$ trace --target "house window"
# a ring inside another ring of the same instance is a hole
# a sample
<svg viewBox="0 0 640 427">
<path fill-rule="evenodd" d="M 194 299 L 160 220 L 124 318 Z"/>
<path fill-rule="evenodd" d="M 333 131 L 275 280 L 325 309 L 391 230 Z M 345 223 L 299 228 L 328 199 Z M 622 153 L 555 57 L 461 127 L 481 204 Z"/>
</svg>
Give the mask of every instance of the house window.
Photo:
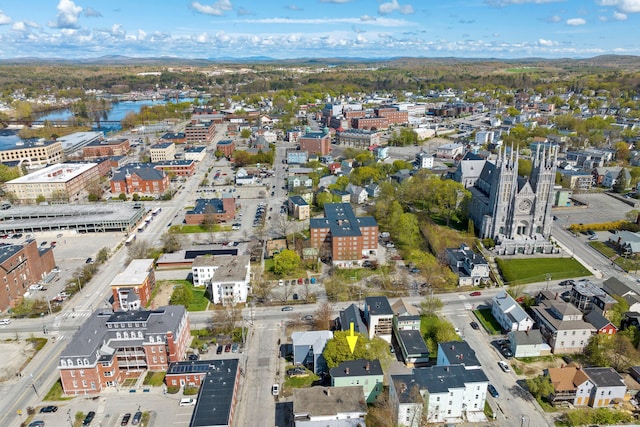
<svg viewBox="0 0 640 427">
<path fill-rule="evenodd" d="M 82 368 L 81 370 L 79 370 L 80 377 L 84 377 L 85 376 L 85 372 Z"/>
</svg>

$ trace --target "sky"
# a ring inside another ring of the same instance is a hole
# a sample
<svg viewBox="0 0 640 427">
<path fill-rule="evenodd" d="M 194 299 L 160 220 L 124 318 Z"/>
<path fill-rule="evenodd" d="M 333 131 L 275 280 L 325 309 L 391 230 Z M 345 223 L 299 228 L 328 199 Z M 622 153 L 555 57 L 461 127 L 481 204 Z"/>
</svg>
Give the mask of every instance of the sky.
<svg viewBox="0 0 640 427">
<path fill-rule="evenodd" d="M 362 58 L 425 57 L 495 58 L 558 57 L 582 58 L 606 54 L 640 55 L 640 0 L 216 0 L 0 0 L 0 59 L 27 57 L 81 59 L 113 55 L 136 57 L 225 58 L 269 57 L 278 59 L 299 58 L 356 57 Z"/>
</svg>

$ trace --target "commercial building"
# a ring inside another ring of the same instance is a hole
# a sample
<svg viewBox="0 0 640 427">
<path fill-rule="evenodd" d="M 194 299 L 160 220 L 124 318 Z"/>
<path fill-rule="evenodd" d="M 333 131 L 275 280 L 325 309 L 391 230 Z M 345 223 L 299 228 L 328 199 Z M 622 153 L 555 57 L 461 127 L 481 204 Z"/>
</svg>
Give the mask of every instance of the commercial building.
<svg viewBox="0 0 640 427">
<path fill-rule="evenodd" d="M 192 146 L 184 148 L 184 159 L 188 161 L 197 161 L 195 162 L 203 161 L 206 157 L 206 146 Z"/>
<path fill-rule="evenodd" d="M 385 117 L 363 117 L 361 118 L 353 118 L 351 121 L 351 127 L 355 129 L 365 129 L 374 130 L 387 129 L 389 126 L 389 120 Z"/>
<path fill-rule="evenodd" d="M 16 143 L 14 147 L 0 149 L 0 162 L 5 163 L 16 162 L 29 168 L 34 168 L 59 163 L 63 160 L 63 155 L 62 144 L 58 141 L 47 141 L 21 142 Z"/>
<path fill-rule="evenodd" d="M 375 255 L 378 247 L 378 226 L 376 220 L 372 217 L 356 217 L 349 203 L 329 203 L 324 205 L 324 218 L 310 218 L 311 247 L 320 248 L 320 257 L 331 259 L 334 264 L 342 266 L 361 265 L 364 256 Z"/>
<path fill-rule="evenodd" d="M 58 368 L 64 394 L 71 395 L 97 394 L 106 389 L 117 386 L 132 376 L 137 377 L 145 370 L 159 371 L 166 370 L 170 363 L 184 360 L 187 348 L 191 340 L 189 320 L 184 306 L 165 306 L 154 310 L 126 311 L 96 310 L 74 335 L 59 357 Z"/>
<path fill-rule="evenodd" d="M 186 224 L 193 225 L 202 224 L 207 221 L 214 223 L 227 222 L 235 217 L 236 201 L 232 196 L 228 197 L 209 199 L 197 199 L 194 208 L 186 212 L 185 217 Z"/>
<path fill-rule="evenodd" d="M 373 110 L 377 117 L 386 118 L 389 124 L 403 124 L 408 123 L 409 119 L 408 116 L 409 114 L 407 110 L 402 111 L 395 107 L 381 107 Z"/>
<path fill-rule="evenodd" d="M 191 267 L 194 287 L 206 287 L 209 295 L 214 304 L 221 304 L 226 305 L 246 302 L 248 294 L 250 275 L 250 257 L 247 255 L 222 255 L 218 256 L 198 256 L 194 259 Z"/>
<path fill-rule="evenodd" d="M 311 154 L 328 155 L 331 151 L 331 138 L 330 133 L 326 132 L 307 132 L 302 136 L 298 138 L 298 142 L 300 146 L 300 151 L 306 151 Z"/>
<path fill-rule="evenodd" d="M 336 142 L 341 145 L 365 149 L 369 147 L 380 143 L 380 135 L 377 131 L 357 129 L 348 129 L 336 132 Z"/>
<path fill-rule="evenodd" d="M 162 171 L 167 175 L 180 176 L 188 177 L 193 175 L 195 171 L 196 167 L 196 162 L 193 160 L 171 160 L 169 161 L 163 161 L 153 164 L 154 169 Z"/>
<path fill-rule="evenodd" d="M 184 144 L 186 141 L 186 137 L 184 133 L 185 132 L 176 132 L 178 133 L 171 132 L 167 132 L 160 137 L 160 141 L 163 142 L 171 142 L 175 144 Z"/>
<path fill-rule="evenodd" d="M 174 142 L 164 142 L 156 144 L 150 146 L 150 152 L 151 162 L 154 163 L 167 161 L 171 161 L 175 159 L 176 149 Z"/>
<path fill-rule="evenodd" d="M 140 194 L 161 195 L 170 188 L 170 176 L 163 171 L 155 169 L 152 165 L 144 164 L 133 164 L 115 172 L 110 181 L 111 191 L 114 194 L 132 194 L 136 193 Z"/>
<path fill-rule="evenodd" d="M 51 247 L 41 248 L 37 245 L 36 240 L 28 240 L 21 244 L 0 244 L 0 283 L 4 284 L 0 289 L 0 311 L 4 312 L 9 309 L 20 303 L 25 293 L 29 291 L 30 286 L 37 283 L 45 277 L 55 267 L 55 261 Z"/>
<path fill-rule="evenodd" d="M 120 156 L 126 155 L 130 149 L 130 141 L 126 138 L 120 138 L 116 139 L 111 139 L 105 140 L 101 139 L 95 140 L 82 147 L 82 155 L 85 160 L 103 157 Z"/>
<path fill-rule="evenodd" d="M 185 128 L 185 135 L 187 143 L 204 143 L 206 144 L 211 142 L 215 133 L 215 124 L 213 121 L 199 120 L 192 120 Z"/>
<path fill-rule="evenodd" d="M 155 286 L 155 282 L 154 259 L 133 259 L 124 271 L 120 273 L 111 281 L 110 286 L 113 296 L 113 301 L 112 306 L 114 310 L 124 310 L 122 311 L 137 310 L 147 307 L 150 302 L 150 298 L 152 290 Z"/>
<path fill-rule="evenodd" d="M 288 200 L 288 207 L 290 214 L 296 219 L 301 220 L 310 219 L 310 207 L 308 203 L 300 196 L 291 196 Z"/>
<path fill-rule="evenodd" d="M 90 185 L 99 183 L 100 177 L 99 169 L 97 163 L 59 163 L 36 171 L 5 183 L 5 191 L 13 194 L 16 200 L 22 203 L 33 203 L 42 198 L 48 201 L 79 201 L 85 199 L 88 195 L 87 189 Z"/>
<path fill-rule="evenodd" d="M 69 157 L 82 150 L 82 148 L 94 142 L 102 140 L 105 135 L 101 132 L 76 132 L 65 136 L 57 138 L 57 141 L 61 143 L 64 156 Z"/>
</svg>

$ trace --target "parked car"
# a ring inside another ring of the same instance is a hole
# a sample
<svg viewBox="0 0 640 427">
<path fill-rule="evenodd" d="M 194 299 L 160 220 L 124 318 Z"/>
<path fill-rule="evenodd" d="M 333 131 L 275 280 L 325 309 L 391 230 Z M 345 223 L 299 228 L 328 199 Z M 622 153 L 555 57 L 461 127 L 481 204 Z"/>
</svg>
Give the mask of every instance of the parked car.
<svg viewBox="0 0 640 427">
<path fill-rule="evenodd" d="M 222 345 L 218 345 L 218 346 L 216 350 L 216 354 L 221 354 L 223 351 L 223 347 Z"/>
<path fill-rule="evenodd" d="M 58 409 L 58 407 L 54 405 L 49 405 L 41 408 L 39 412 L 42 413 L 55 413 Z"/>
<path fill-rule="evenodd" d="M 237 353 L 239 348 L 239 345 L 237 343 L 233 343 L 235 344 L 232 344 L 231 349 L 232 353 Z"/>
<path fill-rule="evenodd" d="M 196 403 L 196 399 L 194 398 L 184 398 L 180 400 L 179 406 L 194 406 Z"/>
<path fill-rule="evenodd" d="M 82 426 L 89 426 L 94 418 L 95 416 L 95 412 L 93 411 L 89 411 L 91 412 L 88 412 L 84 419 L 82 423 Z"/>
<path fill-rule="evenodd" d="M 188 360 L 195 361 L 199 360 L 199 355 L 194 353 L 190 354 L 189 353 Z"/>
<path fill-rule="evenodd" d="M 570 280 L 564 280 L 560 282 L 559 283 L 560 286 L 572 286 L 576 283 L 574 282 L 576 281 L 568 279 Z"/>
<path fill-rule="evenodd" d="M 511 370 L 508 364 L 504 361 L 500 360 L 499 362 L 498 360 L 498 364 L 503 371 L 506 372 L 510 372 Z"/>
<path fill-rule="evenodd" d="M 503 347 L 502 349 L 502 353 L 505 358 L 509 358 L 513 357 L 513 353 L 512 352 L 509 348 Z"/>
<path fill-rule="evenodd" d="M 231 348 L 231 343 L 227 343 L 224 348 L 224 352 L 230 352 Z"/>
<path fill-rule="evenodd" d="M 309 315 L 311 314 L 307 315 L 306 315 L 302 317 L 302 320 L 307 321 L 313 320 L 313 315 Z"/>
<path fill-rule="evenodd" d="M 271 392 L 273 396 L 278 396 L 279 394 L 279 384 L 273 384 L 272 387 Z"/>
<path fill-rule="evenodd" d="M 470 324 L 471 327 L 475 330 L 479 330 L 479 326 L 477 322 L 473 321 Z"/>
<path fill-rule="evenodd" d="M 498 398 L 499 396 L 499 394 L 495 387 L 491 384 L 489 384 L 488 387 L 488 391 L 491 396 L 495 398 Z"/>
<path fill-rule="evenodd" d="M 93 263 L 93 259 L 90 257 L 88 257 L 85 262 L 86 264 L 90 264 Z"/>
<path fill-rule="evenodd" d="M 30 427 L 44 427 L 45 425 L 44 421 L 40 420 L 37 420 L 32 422 L 27 426 Z"/>
<path fill-rule="evenodd" d="M 293 311 L 293 307 L 291 306 L 286 306 L 281 308 L 281 311 Z"/>
<path fill-rule="evenodd" d="M 139 411 L 135 413 L 132 420 L 132 425 L 137 425 L 139 424 L 142 417 L 142 412 Z"/>
<path fill-rule="evenodd" d="M 131 413 L 125 413 L 121 421 L 121 426 L 125 426 L 128 424 L 131 417 Z"/>
<path fill-rule="evenodd" d="M 479 291 L 475 291 L 473 292 L 472 292 L 468 295 L 473 296 L 481 296 L 481 292 Z"/>
</svg>

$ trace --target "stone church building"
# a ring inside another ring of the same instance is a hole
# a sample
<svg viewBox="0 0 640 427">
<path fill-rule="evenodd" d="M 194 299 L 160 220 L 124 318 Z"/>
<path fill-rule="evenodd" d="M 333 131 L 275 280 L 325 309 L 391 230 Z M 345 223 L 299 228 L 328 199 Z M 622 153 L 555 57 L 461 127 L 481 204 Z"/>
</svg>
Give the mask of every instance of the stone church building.
<svg viewBox="0 0 640 427">
<path fill-rule="evenodd" d="M 518 164 L 519 154 L 513 148 L 508 155 L 505 151 L 499 151 L 496 163 L 486 160 L 482 161 L 472 157 L 462 159 L 453 178 L 465 185 L 472 195 L 470 214 L 480 238 L 493 238 L 496 243 L 495 252 L 500 255 L 544 253 L 552 253 L 557 251 L 548 239 L 551 233 L 552 221 L 551 209 L 552 205 L 556 169 L 557 151 L 542 148 L 536 151 L 532 159 L 531 177 L 518 177 Z"/>
</svg>

